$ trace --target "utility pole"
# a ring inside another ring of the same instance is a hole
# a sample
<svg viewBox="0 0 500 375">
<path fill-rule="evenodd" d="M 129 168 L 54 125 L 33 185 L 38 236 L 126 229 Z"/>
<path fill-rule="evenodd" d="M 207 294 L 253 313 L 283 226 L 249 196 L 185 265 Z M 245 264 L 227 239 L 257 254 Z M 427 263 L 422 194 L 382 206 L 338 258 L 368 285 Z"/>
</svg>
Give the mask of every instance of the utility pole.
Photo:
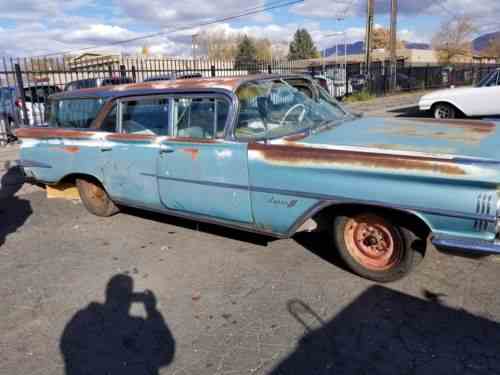
<svg viewBox="0 0 500 375">
<path fill-rule="evenodd" d="M 391 0 L 391 15 L 390 38 L 390 89 L 393 90 L 396 88 L 397 84 L 397 27 L 398 5 L 398 0 Z"/>
<path fill-rule="evenodd" d="M 366 72 L 369 76 L 371 72 L 370 68 L 371 66 L 371 58 L 373 34 L 374 20 L 374 0 L 367 0 L 367 22 L 366 26 L 365 47 L 365 66 Z"/>
</svg>

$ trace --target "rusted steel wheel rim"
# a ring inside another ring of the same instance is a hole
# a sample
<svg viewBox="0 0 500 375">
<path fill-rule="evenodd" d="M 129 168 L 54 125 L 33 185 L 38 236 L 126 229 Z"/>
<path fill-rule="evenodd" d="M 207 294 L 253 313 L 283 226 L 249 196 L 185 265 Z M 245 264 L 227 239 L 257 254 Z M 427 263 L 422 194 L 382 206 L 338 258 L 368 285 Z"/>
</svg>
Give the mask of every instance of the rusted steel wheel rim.
<svg viewBox="0 0 500 375">
<path fill-rule="evenodd" d="M 347 249 L 352 257 L 365 268 L 375 271 L 383 271 L 389 269 L 399 263 L 402 255 L 402 246 L 400 237 L 392 225 L 388 223 L 382 218 L 375 215 L 360 215 L 349 219 L 345 227 L 344 236 Z"/>
<path fill-rule="evenodd" d="M 88 184 L 87 186 L 89 197 L 89 198 L 93 200 L 97 203 L 104 204 L 107 198 L 105 193 L 104 190 L 95 184 Z"/>
</svg>

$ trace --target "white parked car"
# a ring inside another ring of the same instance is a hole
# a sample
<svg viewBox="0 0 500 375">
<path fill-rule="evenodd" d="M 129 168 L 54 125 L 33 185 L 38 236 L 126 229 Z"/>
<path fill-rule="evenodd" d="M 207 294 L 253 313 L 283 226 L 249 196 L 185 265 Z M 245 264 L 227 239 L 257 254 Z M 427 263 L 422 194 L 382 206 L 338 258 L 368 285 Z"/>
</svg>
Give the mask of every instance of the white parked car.
<svg viewBox="0 0 500 375">
<path fill-rule="evenodd" d="M 421 98 L 419 104 L 420 111 L 431 111 L 436 119 L 445 119 L 454 118 L 460 115 L 464 115 L 469 117 L 480 116 L 500 115 L 500 69 L 496 69 L 482 80 L 476 87 L 453 88 L 434 92 L 426 95 Z"/>
</svg>

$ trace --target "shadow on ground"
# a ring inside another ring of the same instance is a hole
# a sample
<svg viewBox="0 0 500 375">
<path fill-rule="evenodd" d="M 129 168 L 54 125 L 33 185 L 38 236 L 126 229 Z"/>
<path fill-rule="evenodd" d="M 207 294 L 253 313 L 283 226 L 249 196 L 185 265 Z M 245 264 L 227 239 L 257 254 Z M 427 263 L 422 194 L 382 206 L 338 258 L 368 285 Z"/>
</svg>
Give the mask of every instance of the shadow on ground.
<svg viewBox="0 0 500 375">
<path fill-rule="evenodd" d="M 341 258 L 338 251 L 335 247 L 331 235 L 327 232 L 302 232 L 294 235 L 293 239 L 304 248 L 327 262 L 347 272 L 352 273 Z"/>
<path fill-rule="evenodd" d="M 299 375 L 354 374 L 495 374 L 500 373 L 500 324 L 479 316 L 473 315 L 463 310 L 448 307 L 442 301 L 443 295 L 427 290 L 422 291 L 422 299 L 410 296 L 379 286 L 373 286 L 363 293 L 331 320 L 326 322 L 311 307 L 299 300 L 289 301 L 287 307 L 290 314 L 307 332 L 299 341 L 294 351 L 269 373 L 273 375 L 295 374 Z"/>
<path fill-rule="evenodd" d="M 420 118 L 432 118 L 432 116 L 429 112 L 420 111 L 418 106 L 409 106 L 407 107 L 401 107 L 396 109 L 390 110 L 387 112 L 390 113 L 395 114 L 395 117 L 399 117 Z"/>
<path fill-rule="evenodd" d="M 127 207 L 120 207 L 122 213 L 128 214 L 150 220 L 192 230 L 240 241 L 262 246 L 266 246 L 271 242 L 275 241 L 276 238 L 236 229 L 234 229 L 220 225 L 204 223 L 163 214 Z"/>
<path fill-rule="evenodd" d="M 106 299 L 104 303 L 92 302 L 85 308 L 77 312 L 66 325 L 60 340 L 60 349 L 64 359 L 66 375 L 158 375 L 161 368 L 166 367 L 173 361 L 175 350 L 175 341 L 161 313 L 158 311 L 156 297 L 151 291 L 139 292 L 134 292 L 133 280 L 130 276 L 119 274 L 114 276 L 109 280 L 106 290 Z M 130 316 L 130 310 L 133 304 L 139 304 L 143 306 L 146 313 L 146 318 Z"/>
<path fill-rule="evenodd" d="M 19 168 L 9 168 L 5 174 L 0 177 L 0 246 L 2 246 L 5 240 L 8 235 L 17 231 L 25 222 L 32 213 L 30 201 L 14 196 L 22 187 L 24 183 L 24 176 Z"/>
</svg>

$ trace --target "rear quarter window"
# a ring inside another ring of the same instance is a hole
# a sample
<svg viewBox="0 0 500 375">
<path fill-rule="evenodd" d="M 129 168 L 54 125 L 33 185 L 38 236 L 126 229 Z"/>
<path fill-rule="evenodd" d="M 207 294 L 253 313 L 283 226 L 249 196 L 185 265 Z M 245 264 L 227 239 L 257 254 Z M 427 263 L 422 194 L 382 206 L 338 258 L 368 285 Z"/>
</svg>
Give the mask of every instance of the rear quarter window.
<svg viewBox="0 0 500 375">
<path fill-rule="evenodd" d="M 67 128 L 82 129 L 89 128 L 96 117 L 99 111 L 102 107 L 104 103 L 104 99 L 61 99 L 57 100 L 51 100 L 48 106 L 47 112 L 48 125 L 52 127 Z"/>
</svg>

